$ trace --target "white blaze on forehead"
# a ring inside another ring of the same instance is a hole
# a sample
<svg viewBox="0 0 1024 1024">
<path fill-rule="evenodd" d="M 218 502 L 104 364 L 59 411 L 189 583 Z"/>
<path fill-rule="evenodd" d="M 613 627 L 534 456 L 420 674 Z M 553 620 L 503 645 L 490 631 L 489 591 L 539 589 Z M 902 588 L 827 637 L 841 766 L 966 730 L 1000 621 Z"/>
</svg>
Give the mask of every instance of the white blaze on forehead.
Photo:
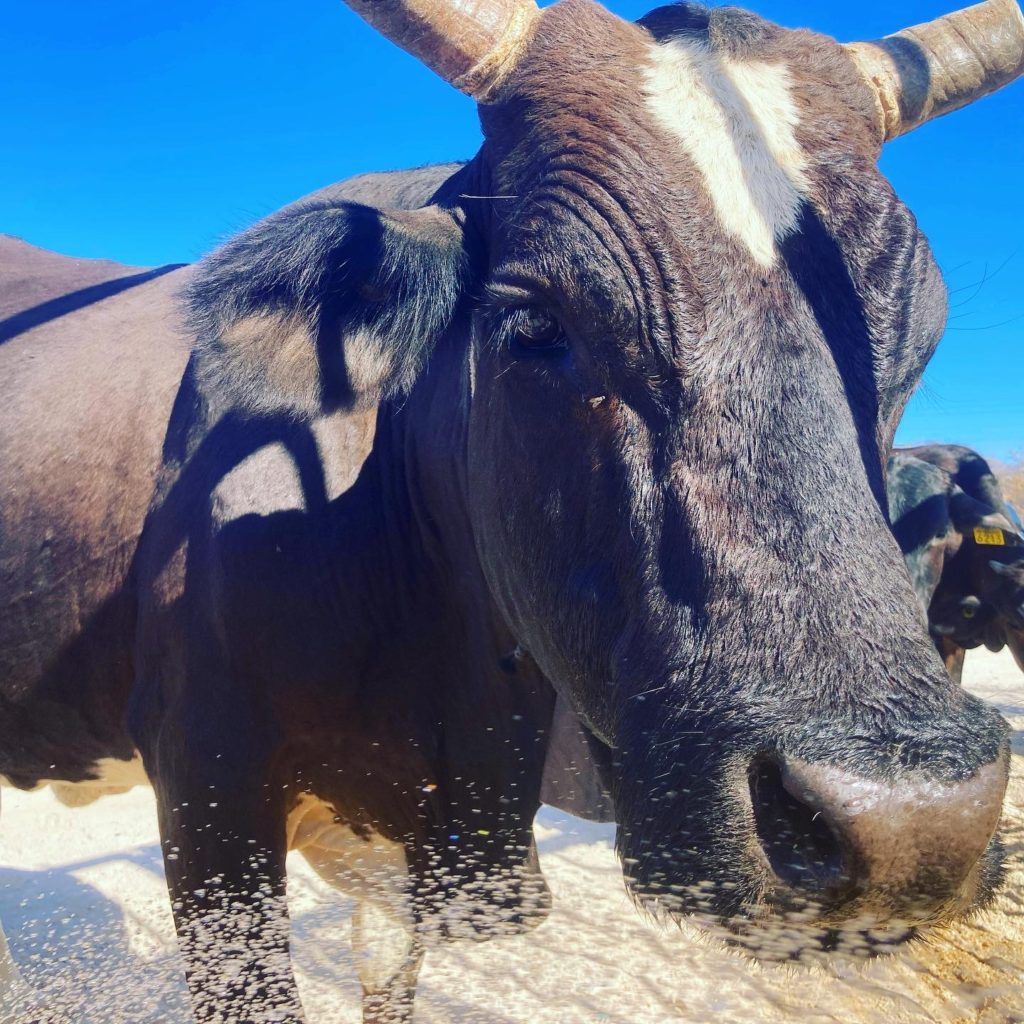
<svg viewBox="0 0 1024 1024">
<path fill-rule="evenodd" d="M 798 119 L 790 88 L 790 76 L 786 66 L 761 62 L 741 63 L 713 53 L 705 44 L 691 40 L 673 40 L 652 47 L 651 65 L 645 71 L 647 103 L 662 126 L 677 139 L 701 173 L 723 229 L 746 245 L 757 262 L 768 268 L 777 260 L 777 244 L 795 229 L 804 193 L 808 191 L 805 157 L 794 135 Z"/>
</svg>

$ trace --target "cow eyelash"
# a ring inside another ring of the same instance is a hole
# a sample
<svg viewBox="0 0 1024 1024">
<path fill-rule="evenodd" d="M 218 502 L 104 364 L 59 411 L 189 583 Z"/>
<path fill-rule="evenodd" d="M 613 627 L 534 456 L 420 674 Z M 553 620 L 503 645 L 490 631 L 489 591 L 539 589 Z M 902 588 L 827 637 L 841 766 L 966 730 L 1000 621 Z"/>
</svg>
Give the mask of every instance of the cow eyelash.
<svg viewBox="0 0 1024 1024">
<path fill-rule="evenodd" d="M 515 354 L 523 356 L 556 356 L 566 352 L 568 345 L 566 334 L 558 318 L 540 305 L 522 305 L 506 311 L 506 322 L 510 348 Z"/>
</svg>

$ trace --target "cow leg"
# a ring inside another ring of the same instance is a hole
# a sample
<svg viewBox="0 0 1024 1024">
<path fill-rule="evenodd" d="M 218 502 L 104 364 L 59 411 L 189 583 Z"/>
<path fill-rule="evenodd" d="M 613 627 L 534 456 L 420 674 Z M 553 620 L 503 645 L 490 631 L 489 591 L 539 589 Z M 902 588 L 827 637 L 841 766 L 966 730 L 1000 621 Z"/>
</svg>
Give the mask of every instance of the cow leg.
<svg viewBox="0 0 1024 1024">
<path fill-rule="evenodd" d="M 170 771 L 157 764 L 154 776 L 167 881 L 196 1021 L 202 1024 L 302 1024 L 304 1018 L 290 960 L 288 915 L 285 899 L 285 866 L 286 844 L 282 787 L 263 783 L 269 777 L 257 769 L 258 761 L 248 761 L 254 772 L 248 784 L 225 782 L 222 772 L 187 769 L 178 758 Z"/>
<path fill-rule="evenodd" d="M 1009 627 L 1006 634 L 1007 642 L 1018 668 L 1024 673 L 1024 629 L 1018 629 L 1013 627 Z"/>
<path fill-rule="evenodd" d="M 357 905 L 352 918 L 352 947 L 363 994 L 363 1024 L 403 1024 L 412 1020 L 416 982 L 423 956 L 410 903 L 408 862 L 403 845 L 374 833 L 358 833 L 340 821 L 331 805 L 309 794 L 301 796 L 288 818 L 288 847 L 300 851 L 310 865 L 324 881 L 355 899 Z"/>
<path fill-rule="evenodd" d="M 409 923 L 396 918 L 367 899 L 358 903 L 352 917 L 352 946 L 362 989 L 362 1004 L 363 1024 L 407 1024 L 412 1021 L 416 984 L 424 953 L 423 947 Z"/>
</svg>

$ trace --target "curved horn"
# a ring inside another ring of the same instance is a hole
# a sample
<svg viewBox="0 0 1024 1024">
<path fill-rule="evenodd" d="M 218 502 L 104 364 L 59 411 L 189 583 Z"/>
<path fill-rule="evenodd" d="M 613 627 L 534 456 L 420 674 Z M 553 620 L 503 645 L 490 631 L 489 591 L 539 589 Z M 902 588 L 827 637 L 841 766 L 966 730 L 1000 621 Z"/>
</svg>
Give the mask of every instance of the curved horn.
<svg viewBox="0 0 1024 1024">
<path fill-rule="evenodd" d="M 887 142 L 925 123 L 990 94 L 1024 74 L 1024 18 L 1016 0 L 990 0 L 873 42 L 848 44 L 845 49 L 852 56 L 877 97 L 884 138 Z"/>
<path fill-rule="evenodd" d="M 516 63 L 530 37 L 540 12 L 535 0 L 345 0 L 348 6 L 388 38 L 419 59 L 455 87 L 480 101 L 492 100 Z"/>
</svg>

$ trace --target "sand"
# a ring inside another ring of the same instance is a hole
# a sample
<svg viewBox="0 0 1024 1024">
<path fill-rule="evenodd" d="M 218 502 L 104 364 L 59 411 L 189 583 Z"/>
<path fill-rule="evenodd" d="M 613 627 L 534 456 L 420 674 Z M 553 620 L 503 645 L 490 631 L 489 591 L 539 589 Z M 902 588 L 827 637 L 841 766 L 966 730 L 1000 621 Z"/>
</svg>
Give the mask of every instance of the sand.
<svg viewBox="0 0 1024 1024">
<path fill-rule="evenodd" d="M 481 944 L 454 944 L 429 952 L 420 982 L 416 1024 L 662 1024 L 666 1022 L 843 1022 L 1022 1022 L 1024 1014 L 1024 678 L 1008 655 L 970 654 L 965 673 L 966 686 L 1001 706 L 1015 728 L 1014 778 L 1006 815 L 1011 879 L 995 907 L 970 923 L 946 930 L 925 944 L 867 966 L 839 961 L 824 969 L 757 966 L 684 928 L 657 925 L 639 915 L 624 894 L 612 850 L 613 828 L 587 824 L 545 807 L 536 823 L 543 868 L 554 893 L 554 911 L 533 934 Z M 75 1024 L 183 1024 L 190 1020 L 160 860 L 153 794 L 144 787 L 79 809 L 64 808 L 49 791 L 27 794 L 5 790 L 0 828 L 0 913 L 15 959 L 43 1005 Z M 294 853 L 289 863 L 295 965 L 310 1024 L 359 1022 L 359 993 L 348 945 L 351 904 L 322 883 Z M 30 1019 L 12 1011 L 0 1011 L 5 1024 Z"/>
</svg>

